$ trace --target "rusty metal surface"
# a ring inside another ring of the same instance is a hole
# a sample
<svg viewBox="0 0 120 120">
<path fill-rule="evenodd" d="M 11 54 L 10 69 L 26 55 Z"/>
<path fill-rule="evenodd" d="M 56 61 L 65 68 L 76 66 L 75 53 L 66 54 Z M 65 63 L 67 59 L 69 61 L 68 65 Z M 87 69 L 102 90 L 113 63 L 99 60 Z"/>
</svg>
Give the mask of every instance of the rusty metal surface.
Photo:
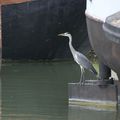
<svg viewBox="0 0 120 120">
<path fill-rule="evenodd" d="M 108 66 L 115 71 L 118 75 L 120 78 L 120 51 L 119 53 L 120 49 L 120 44 L 116 44 L 118 43 L 112 41 L 108 39 L 107 38 L 105 35 L 104 31 L 103 30 L 103 23 L 99 21 L 99 22 L 89 17 L 85 18 L 87 19 L 87 26 L 89 38 L 90 42 L 98 57 L 100 61 L 101 61 L 106 65 Z"/>
<path fill-rule="evenodd" d="M 0 0 L 0 4 L 4 5 L 7 4 L 15 4 L 24 2 L 33 1 L 31 0 Z"/>
</svg>

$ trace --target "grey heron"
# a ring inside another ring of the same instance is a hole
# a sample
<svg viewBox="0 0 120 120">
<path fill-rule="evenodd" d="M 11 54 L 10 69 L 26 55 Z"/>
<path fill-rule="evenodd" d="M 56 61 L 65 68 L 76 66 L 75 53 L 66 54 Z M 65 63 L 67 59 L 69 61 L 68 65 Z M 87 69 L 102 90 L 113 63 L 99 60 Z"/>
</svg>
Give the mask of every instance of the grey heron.
<svg viewBox="0 0 120 120">
<path fill-rule="evenodd" d="M 92 72 L 96 75 L 97 75 L 97 73 L 95 69 L 91 63 L 86 56 L 85 56 L 81 53 L 75 50 L 73 46 L 72 45 L 72 35 L 70 33 L 67 32 L 60 34 L 57 35 L 60 36 L 64 36 L 69 38 L 69 47 L 72 54 L 75 62 L 80 66 L 81 72 L 80 81 L 79 82 L 81 86 L 83 83 L 83 86 L 85 82 L 84 77 L 84 69 L 87 69 Z"/>
</svg>

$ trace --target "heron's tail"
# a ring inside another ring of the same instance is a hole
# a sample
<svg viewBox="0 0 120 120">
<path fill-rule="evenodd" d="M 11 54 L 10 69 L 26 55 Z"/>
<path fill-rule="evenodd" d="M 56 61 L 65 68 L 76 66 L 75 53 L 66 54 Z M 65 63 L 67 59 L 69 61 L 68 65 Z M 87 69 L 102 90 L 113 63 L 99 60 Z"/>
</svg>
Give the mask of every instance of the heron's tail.
<svg viewBox="0 0 120 120">
<path fill-rule="evenodd" d="M 93 72 L 97 77 L 98 74 L 94 67 L 92 65 L 91 72 Z"/>
</svg>

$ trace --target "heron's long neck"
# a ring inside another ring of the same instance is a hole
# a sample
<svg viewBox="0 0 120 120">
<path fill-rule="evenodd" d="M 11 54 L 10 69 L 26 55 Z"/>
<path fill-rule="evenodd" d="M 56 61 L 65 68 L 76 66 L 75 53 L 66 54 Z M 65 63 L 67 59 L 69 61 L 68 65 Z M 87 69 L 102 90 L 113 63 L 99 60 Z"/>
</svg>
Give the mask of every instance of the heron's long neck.
<svg viewBox="0 0 120 120">
<path fill-rule="evenodd" d="M 73 55 L 75 51 L 75 50 L 72 45 L 72 36 L 68 36 L 69 38 L 69 46 L 72 53 Z"/>
</svg>

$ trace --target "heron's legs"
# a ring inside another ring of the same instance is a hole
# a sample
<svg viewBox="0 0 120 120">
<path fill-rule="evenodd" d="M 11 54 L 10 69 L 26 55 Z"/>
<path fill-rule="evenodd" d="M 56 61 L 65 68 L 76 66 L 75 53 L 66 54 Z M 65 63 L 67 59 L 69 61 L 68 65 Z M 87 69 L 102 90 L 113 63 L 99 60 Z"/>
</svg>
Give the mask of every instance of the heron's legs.
<svg viewBox="0 0 120 120">
<path fill-rule="evenodd" d="M 84 73 L 85 72 L 83 66 L 82 69 L 82 85 L 84 85 L 85 84 Z"/>
<path fill-rule="evenodd" d="M 82 85 L 83 84 L 84 86 L 84 68 L 80 65 L 81 74 L 80 79 L 80 85 Z"/>
</svg>

